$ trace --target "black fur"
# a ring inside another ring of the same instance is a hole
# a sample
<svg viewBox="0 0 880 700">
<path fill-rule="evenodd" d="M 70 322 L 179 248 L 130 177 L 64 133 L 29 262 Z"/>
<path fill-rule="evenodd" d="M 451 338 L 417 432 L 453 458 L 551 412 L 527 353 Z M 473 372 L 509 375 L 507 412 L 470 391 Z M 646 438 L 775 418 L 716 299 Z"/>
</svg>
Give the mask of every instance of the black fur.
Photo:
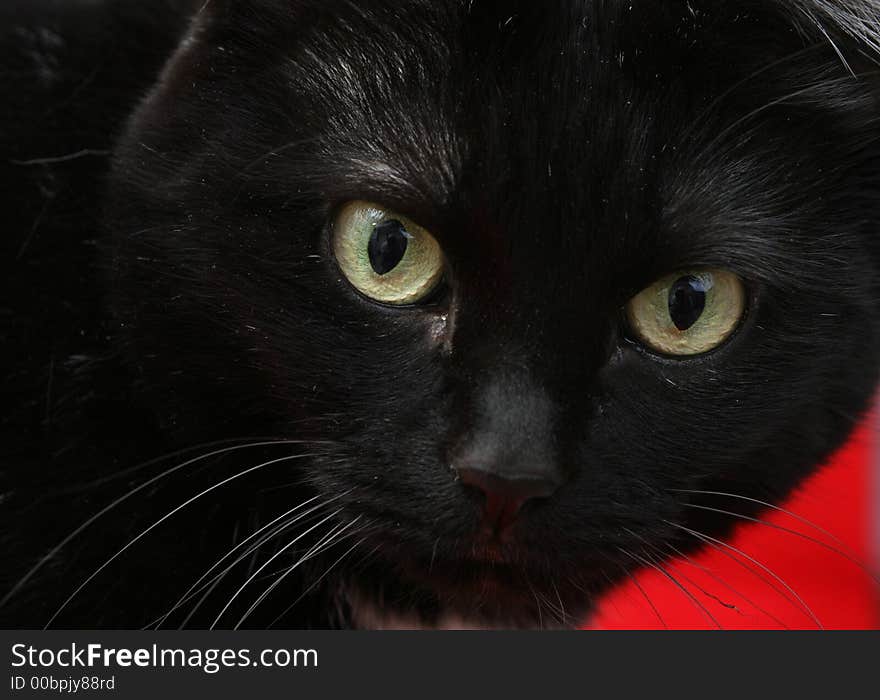
<svg viewBox="0 0 880 700">
<path fill-rule="evenodd" d="M 108 0 L 100 3 L 27 1 L 0 8 L 0 92 L 11 109 L 0 112 L 0 182 L 7 220 L 4 231 L 2 484 L 4 626 L 141 627 L 163 616 L 211 564 L 255 530 L 310 497 L 319 508 L 231 568 L 190 616 L 203 590 L 162 622 L 195 626 L 222 626 L 331 626 L 357 623 L 360 605 L 440 624 L 452 619 L 492 626 L 571 625 L 583 620 L 594 598 L 643 559 L 700 544 L 677 525 L 722 537 L 731 519 L 687 507 L 682 489 L 715 490 L 777 502 L 843 442 L 874 394 L 880 354 L 879 3 L 874 0 L 715 0 L 531 2 L 450 1 Z M 389 309 L 364 300 L 344 281 L 329 252 L 328 233 L 335 209 L 352 198 L 382 201 L 435 233 L 451 264 L 447 291 L 424 308 Z M 749 316 L 732 341 L 702 358 L 658 359 L 628 338 L 620 309 L 630 297 L 663 275 L 695 264 L 730 268 L 749 282 Z M 527 504 L 505 543 L 491 546 L 477 538 L 480 500 L 459 483 L 449 465 L 476 444 L 504 458 L 552 463 L 568 480 L 552 498 Z M 334 527 L 347 537 L 275 580 Z M 79 525 L 125 494 L 131 495 L 67 541 Z M 281 552 L 237 597 L 232 594 L 277 552 Z M 273 580 L 281 582 L 245 617 Z"/>
</svg>

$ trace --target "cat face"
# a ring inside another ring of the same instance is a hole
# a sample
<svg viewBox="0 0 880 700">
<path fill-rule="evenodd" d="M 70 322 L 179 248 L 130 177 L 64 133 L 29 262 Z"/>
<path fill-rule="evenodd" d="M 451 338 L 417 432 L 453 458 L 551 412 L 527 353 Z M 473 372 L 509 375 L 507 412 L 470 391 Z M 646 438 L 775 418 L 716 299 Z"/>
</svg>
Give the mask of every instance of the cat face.
<svg viewBox="0 0 880 700">
<path fill-rule="evenodd" d="M 691 507 L 697 491 L 723 491 L 766 500 L 779 498 L 838 446 L 870 397 L 877 375 L 880 267 L 875 221 L 877 145 L 875 83 L 853 50 L 844 65 L 828 41 L 799 33 L 776 3 L 642 3 L 566 3 L 558 7 L 488 2 L 368 3 L 213 2 L 200 14 L 192 32 L 130 124 L 116 160 L 108 209 L 114 271 L 112 301 L 127 354 L 142 373 L 145 395 L 168 431 L 184 442 L 243 434 L 273 434 L 312 442 L 310 456 L 282 469 L 278 482 L 304 481 L 303 492 L 337 499 L 344 516 L 370 524 L 358 549 L 372 555 L 356 573 L 339 565 L 332 580 L 346 594 L 355 624 L 454 623 L 525 626 L 577 623 L 597 593 L 629 571 L 728 531 L 730 519 Z M 240 498 L 252 507 L 262 495 L 243 491 Z"/>
</svg>

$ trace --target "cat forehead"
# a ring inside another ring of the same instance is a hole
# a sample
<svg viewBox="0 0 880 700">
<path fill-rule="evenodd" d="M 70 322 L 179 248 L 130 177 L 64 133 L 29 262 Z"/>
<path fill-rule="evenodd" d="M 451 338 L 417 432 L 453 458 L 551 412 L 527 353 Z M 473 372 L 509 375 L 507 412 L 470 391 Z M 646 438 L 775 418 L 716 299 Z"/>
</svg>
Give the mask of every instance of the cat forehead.
<svg viewBox="0 0 880 700">
<path fill-rule="evenodd" d="M 405 142 L 408 137 L 439 130 L 446 124 L 468 128 L 494 121 L 493 128 L 511 130 L 524 123 L 532 131 L 517 138 L 551 135 L 581 116 L 578 106 L 601 112 L 602 106 L 617 103 L 639 109 L 633 92 L 661 92 L 674 83 L 687 84 L 690 101 L 721 86 L 727 73 L 733 81 L 738 60 L 745 56 L 740 74 L 777 57 L 784 49 L 760 51 L 755 44 L 793 44 L 776 36 L 763 15 L 752 17 L 744 10 L 733 15 L 722 3 L 669 1 L 663 3 L 577 2 L 556 3 L 551 7 L 533 3 L 504 3 L 470 0 L 444 3 L 370 3 L 369 8 L 331 3 L 310 22 L 290 47 L 285 70 L 296 93 L 320 114 L 333 115 L 326 125 L 339 133 L 369 124 L 378 137 Z M 554 113 L 564 109 L 572 117 L 564 124 Z M 749 39 L 731 36 L 735 27 Z"/>
<path fill-rule="evenodd" d="M 327 49 L 340 48 L 333 42 L 344 41 L 349 57 L 359 54 L 379 60 L 401 50 L 405 53 L 404 63 L 428 54 L 438 59 L 434 69 L 443 69 L 450 52 L 498 53 L 511 46 L 525 56 L 536 47 L 549 52 L 572 50 L 594 44 L 595 49 L 613 51 L 628 47 L 635 50 L 647 51 L 653 41 L 665 51 L 676 45 L 695 45 L 703 38 L 721 52 L 738 43 L 769 43 L 792 31 L 808 41 L 826 41 L 840 53 L 839 39 L 853 39 L 871 51 L 880 51 L 880 41 L 876 39 L 880 0 L 740 0 L 735 4 L 722 0 L 665 0 L 661 2 L 633 2 L 629 0 L 567 0 L 550 4 L 530 2 L 526 0 L 377 0 L 366 4 L 339 0 L 298 3 L 295 7 L 279 0 L 248 0 L 259 4 L 266 3 L 283 7 L 281 20 L 316 29 Z M 334 55 L 330 52 L 327 57 L 331 66 Z"/>
<path fill-rule="evenodd" d="M 381 3 L 336 14 L 330 8 L 291 49 L 286 70 L 299 103 L 320 117 L 313 122 L 333 153 L 368 177 L 377 176 L 404 185 L 431 160 L 432 186 L 447 185 L 468 151 L 472 156 L 486 144 L 482 133 L 489 132 L 494 158 L 501 134 L 524 145 L 539 140 L 545 143 L 586 116 L 614 103 L 626 103 L 635 121 L 641 105 L 624 94 L 642 79 L 647 87 L 662 82 L 664 71 L 658 58 L 645 59 L 645 45 L 624 47 L 633 38 L 612 39 L 634 31 L 611 17 L 616 12 L 627 12 L 624 3 L 567 3 L 549 8 L 529 3 L 493 3 L 475 0 L 463 3 L 403 3 L 389 7 Z M 651 75 L 635 76 L 626 73 L 628 61 L 641 59 Z M 649 12 L 641 12 L 639 25 L 650 25 Z"/>
<path fill-rule="evenodd" d="M 772 241 L 796 230 L 790 193 L 775 168 L 786 164 L 781 153 L 726 153 L 724 123 L 706 123 L 691 131 L 696 117 L 739 81 L 813 44 L 826 47 L 842 33 L 857 33 L 857 4 L 794 2 L 785 7 L 771 0 L 640 3 L 607 1 L 553 4 L 475 2 L 325 3 L 302 23 L 283 51 L 284 95 L 293 90 L 291 117 L 316 159 L 291 159 L 290 175 L 336 201 L 371 196 L 392 205 L 431 202 L 441 209 L 457 201 L 469 215 L 477 211 L 507 236 L 527 232 L 539 217 L 542 224 L 576 221 L 594 237 L 633 231 L 620 239 L 631 245 L 667 239 L 713 246 L 702 259 L 729 257 L 748 248 L 757 256 L 773 257 Z M 733 120 L 773 101 L 787 87 L 763 73 L 751 102 L 735 99 Z M 806 37 L 794 17 L 811 24 L 818 36 Z M 839 60 L 829 50 L 808 67 Z"/>
<path fill-rule="evenodd" d="M 549 8 L 531 3 L 493 3 L 476 0 L 465 3 L 435 3 L 375 4 L 335 15 L 329 8 L 291 51 L 286 69 L 298 103 L 314 115 L 312 135 L 339 164 L 335 176 L 350 170 L 353 181 L 374 182 L 410 194 L 442 200 L 457 186 L 466 167 L 471 177 L 484 177 L 486 190 L 542 179 L 568 175 L 619 171 L 622 164 L 643 174 L 656 151 L 675 144 L 648 143 L 651 134 L 663 129 L 663 119 L 679 122 L 711 97 L 712 68 L 699 67 L 688 81 L 692 46 L 707 21 L 688 3 L 643 4 L 623 3 L 563 3 Z M 541 172 L 525 172 L 523 162 L 539 167 Z M 714 51 L 715 61 L 730 61 L 727 55 Z"/>
</svg>

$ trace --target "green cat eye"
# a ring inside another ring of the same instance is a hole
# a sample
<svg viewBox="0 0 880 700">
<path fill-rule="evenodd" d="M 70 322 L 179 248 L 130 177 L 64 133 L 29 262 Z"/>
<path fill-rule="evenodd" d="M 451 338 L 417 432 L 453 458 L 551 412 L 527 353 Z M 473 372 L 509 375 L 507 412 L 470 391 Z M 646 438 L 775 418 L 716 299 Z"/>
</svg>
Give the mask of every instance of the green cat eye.
<svg viewBox="0 0 880 700">
<path fill-rule="evenodd" d="M 672 356 L 690 356 L 702 354 L 719 346 L 735 331 L 744 315 L 746 307 L 746 294 L 744 284 L 737 275 L 721 269 L 702 269 L 676 273 L 662 278 L 630 300 L 626 307 L 626 313 L 630 328 L 638 340 L 655 351 Z"/>
<path fill-rule="evenodd" d="M 444 258 L 439 244 L 430 233 L 407 218 L 373 203 L 353 200 L 343 207 L 336 218 L 332 234 L 332 249 L 341 271 L 353 286 L 367 297 L 386 304 L 399 305 L 414 304 L 425 299 L 441 282 L 444 269 Z"/>
</svg>

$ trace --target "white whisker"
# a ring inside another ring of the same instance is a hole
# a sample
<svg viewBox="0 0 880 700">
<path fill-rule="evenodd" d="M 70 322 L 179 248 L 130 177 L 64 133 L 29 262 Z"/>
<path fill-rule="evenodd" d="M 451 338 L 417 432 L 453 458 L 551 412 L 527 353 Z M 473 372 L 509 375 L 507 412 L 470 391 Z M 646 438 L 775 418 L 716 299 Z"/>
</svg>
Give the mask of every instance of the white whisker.
<svg viewBox="0 0 880 700">
<path fill-rule="evenodd" d="M 87 520 L 57 544 L 24 575 L 7 593 L 0 601 L 0 608 L 5 605 L 42 567 L 56 556 L 58 552 L 105 514 L 114 509 L 133 496 L 160 480 L 186 467 L 205 459 L 235 451 L 255 447 L 264 446 L 294 444 L 303 444 L 303 441 L 280 441 L 276 440 L 242 445 L 236 445 L 218 450 L 196 457 L 166 471 L 146 481 L 115 500 Z M 160 462 L 168 457 L 166 456 L 141 465 L 135 469 L 142 468 L 150 464 Z"/>
<path fill-rule="evenodd" d="M 618 551 L 638 562 L 653 569 L 671 581 L 681 592 L 685 594 L 690 602 L 707 616 L 712 623 L 719 629 L 723 629 L 721 625 L 718 621 L 705 606 L 664 567 L 645 553 L 645 556 L 640 556 L 618 546 Z"/>
<path fill-rule="evenodd" d="M 47 630 L 58 616 L 85 586 L 89 583 L 112 562 L 155 528 L 184 508 L 205 495 L 247 474 L 274 464 L 291 460 L 314 456 L 314 454 L 304 454 L 302 455 L 292 455 L 268 461 L 240 472 L 202 491 L 165 515 L 139 534 L 118 551 L 89 576 L 60 606 L 43 628 Z"/>
<path fill-rule="evenodd" d="M 160 628 L 170 615 L 207 586 L 218 581 L 243 559 L 267 541 L 297 522 L 329 503 L 350 493 L 351 489 L 327 502 L 306 510 L 298 516 L 285 522 L 266 537 L 258 540 L 253 548 L 249 548 L 213 579 L 204 586 L 198 588 L 201 583 L 215 570 L 238 550 L 280 521 L 313 502 L 321 497 L 317 495 L 309 499 L 280 515 L 258 529 L 236 545 L 204 572 L 198 580 L 194 583 L 190 587 L 170 610 L 163 616 L 149 625 L 150 628 L 156 623 Z M 188 619 L 198 607 L 197 605 L 189 614 Z M 182 625 L 186 624 L 186 619 Z"/>
<path fill-rule="evenodd" d="M 244 622 L 259 605 L 285 578 L 302 564 L 317 553 L 325 551 L 344 539 L 339 535 L 360 520 L 362 516 L 359 516 L 334 532 L 328 533 L 322 540 L 329 543 L 322 547 L 319 543 L 314 546 L 295 563 L 291 566 L 271 584 L 262 593 L 243 615 L 233 629 L 238 630 Z"/>
<path fill-rule="evenodd" d="M 231 597 L 219 613 L 210 627 L 210 629 L 214 629 L 222 617 L 232 604 L 246 587 L 263 571 L 275 560 L 296 544 L 297 542 L 327 521 L 339 514 L 343 509 L 339 508 L 299 535 L 289 542 L 265 562 L 252 574 L 247 579 Z"/>
<path fill-rule="evenodd" d="M 363 537 L 357 542 L 328 567 L 323 574 L 319 577 L 295 599 L 293 603 L 290 605 L 266 627 L 270 629 L 301 601 L 309 593 L 326 578 L 327 575 L 347 556 L 358 547 L 366 541 L 367 537 Z M 363 532 L 369 528 L 369 523 L 337 541 L 337 543 L 343 539 Z"/>
<path fill-rule="evenodd" d="M 794 535 L 824 548 L 844 558 L 859 568 L 871 578 L 875 584 L 880 585 L 880 581 L 867 565 L 854 556 L 852 556 L 845 551 L 804 533 L 761 519 L 730 511 L 692 503 L 684 503 L 685 507 L 726 515 L 749 522 L 762 525 L 785 533 Z"/>
<path fill-rule="evenodd" d="M 665 523 L 688 533 L 704 542 L 736 552 L 736 553 L 762 569 L 782 585 L 791 593 L 806 613 L 813 621 L 819 629 L 824 629 L 824 627 L 808 605 L 803 600 L 794 590 L 793 588 L 774 572 L 762 563 L 741 550 L 722 541 L 676 523 L 670 521 L 664 520 Z"/>
</svg>

